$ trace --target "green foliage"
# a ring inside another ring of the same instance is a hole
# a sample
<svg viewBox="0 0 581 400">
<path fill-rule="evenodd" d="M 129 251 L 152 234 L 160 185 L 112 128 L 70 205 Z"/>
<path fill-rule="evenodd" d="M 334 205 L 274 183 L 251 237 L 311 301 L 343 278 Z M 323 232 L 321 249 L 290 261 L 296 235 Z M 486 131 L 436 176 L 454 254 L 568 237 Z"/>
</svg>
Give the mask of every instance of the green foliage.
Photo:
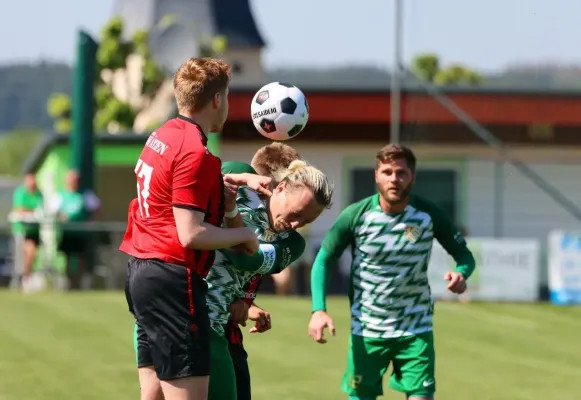
<svg viewBox="0 0 581 400">
<path fill-rule="evenodd" d="M 203 57 L 218 57 L 226 51 L 227 45 L 227 37 L 222 35 L 211 38 L 202 38 L 200 48 L 200 55 Z"/>
<path fill-rule="evenodd" d="M 145 61 L 143 70 L 142 93 L 153 96 L 157 90 L 163 82 L 165 78 L 165 76 L 163 72 L 151 58 L 146 58 Z"/>
<path fill-rule="evenodd" d="M 482 76 L 478 72 L 456 63 L 444 68 L 441 67 L 439 57 L 435 54 L 427 53 L 418 55 L 412 60 L 412 71 L 423 80 L 439 85 L 456 85 L 460 84 L 475 85 L 481 84 L 483 80 Z"/>
<path fill-rule="evenodd" d="M 60 93 L 53 93 L 49 98 L 47 107 L 48 115 L 54 119 L 53 129 L 58 133 L 69 133 L 72 125 L 71 120 L 72 105 L 70 96 L 68 94 Z"/>
<path fill-rule="evenodd" d="M 122 18 L 118 17 L 113 17 L 105 25 L 102 30 L 102 38 L 104 39 L 111 38 L 115 38 L 120 40 L 123 34 L 124 26 Z"/>
<path fill-rule="evenodd" d="M 439 57 L 435 54 L 428 53 L 416 56 L 412 61 L 412 71 L 416 73 L 420 77 L 424 80 L 429 82 L 433 82 L 436 75 L 440 69 Z"/>
<path fill-rule="evenodd" d="M 110 86 L 103 83 L 99 83 L 95 90 L 95 102 L 98 109 L 103 109 L 108 103 L 110 101 L 114 98 L 113 90 Z"/>
<path fill-rule="evenodd" d="M 107 131 L 111 123 L 115 123 L 122 130 L 127 131 L 131 130 L 136 116 L 135 111 L 126 103 L 114 98 L 112 98 L 105 106 L 97 111 L 95 118 L 95 127 L 96 131 Z"/>
<path fill-rule="evenodd" d="M 47 110 L 49 115 L 53 118 L 70 118 L 71 114 L 71 100 L 69 94 L 59 93 L 54 93 L 49 97 Z"/>
<path fill-rule="evenodd" d="M 153 96 L 165 79 L 165 76 L 163 72 L 157 65 L 151 56 L 151 52 L 148 40 L 148 33 L 144 31 L 137 31 L 132 38 L 132 45 L 135 50 L 135 53 L 140 55 L 144 58 L 144 62 L 142 84 L 142 92 L 147 95 Z"/>
<path fill-rule="evenodd" d="M 24 163 L 29 155 L 38 144 L 42 136 L 40 131 L 36 130 L 18 130 L 0 137 L 0 176 L 19 176 L 21 172 Z"/>
<path fill-rule="evenodd" d="M 63 134 L 69 134 L 72 128 L 72 120 L 70 119 L 56 119 L 54 122 L 53 128 L 56 133 Z"/>
<path fill-rule="evenodd" d="M 137 31 L 133 36 L 131 41 L 133 46 L 134 52 L 144 57 L 150 57 L 150 50 L 148 40 L 148 32 L 144 31 Z"/>
<path fill-rule="evenodd" d="M 472 70 L 465 70 L 464 80 L 469 84 L 474 86 L 482 84 L 484 80 L 483 76 L 479 72 Z"/>
<path fill-rule="evenodd" d="M 122 18 L 113 18 L 103 27 L 99 44 L 96 55 L 96 67 L 97 75 L 95 85 L 95 104 L 96 108 L 94 124 L 97 132 L 107 131 L 112 126 L 122 130 L 131 130 L 136 116 L 139 111 L 132 109 L 130 105 L 116 98 L 110 85 L 102 80 L 104 70 L 113 71 L 126 68 L 128 57 L 133 54 L 143 56 L 142 95 L 152 98 L 167 77 L 152 58 L 147 31 L 137 31 L 130 40 L 124 40 L 124 24 Z M 54 94 L 49 101 L 47 106 L 49 114 L 54 120 L 54 130 L 64 133 L 69 132 L 71 127 L 70 116 L 72 104 L 69 97 L 61 94 Z M 203 38 L 201 46 L 201 55 L 206 56 L 218 56 L 226 50 L 227 43 L 225 35 L 211 38 Z M 173 23 L 175 16 L 169 15 L 159 25 L 167 25 Z"/>
<path fill-rule="evenodd" d="M 97 61 L 99 70 L 105 68 L 115 70 L 115 69 L 124 68 L 127 57 L 133 52 L 133 43 L 124 41 L 122 38 L 124 27 L 122 18 L 114 17 L 106 24 L 102 31 L 102 35 L 97 54 Z"/>
<path fill-rule="evenodd" d="M 96 56 L 98 65 L 100 70 L 105 69 L 109 69 L 113 70 L 125 67 L 125 62 L 128 55 L 126 46 L 116 38 L 105 38 L 99 45 Z"/>
</svg>

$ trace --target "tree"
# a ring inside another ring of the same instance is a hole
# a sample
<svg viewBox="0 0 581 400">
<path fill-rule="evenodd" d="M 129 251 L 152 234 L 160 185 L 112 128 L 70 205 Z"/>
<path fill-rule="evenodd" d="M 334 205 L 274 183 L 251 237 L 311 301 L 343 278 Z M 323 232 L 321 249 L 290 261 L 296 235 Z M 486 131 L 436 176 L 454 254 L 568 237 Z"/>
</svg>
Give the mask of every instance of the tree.
<svg viewBox="0 0 581 400">
<path fill-rule="evenodd" d="M 421 79 L 437 85 L 457 85 L 461 84 L 475 86 L 481 84 L 483 80 L 482 76 L 476 71 L 457 63 L 451 65 L 447 67 L 442 67 L 438 55 L 431 53 L 416 55 L 412 61 L 412 71 Z"/>
<path fill-rule="evenodd" d="M 130 40 L 124 40 L 124 31 L 123 20 L 115 17 L 106 24 L 102 31 L 96 56 L 97 68 L 95 87 L 95 103 L 96 109 L 94 123 L 95 131 L 113 133 L 133 131 L 144 132 L 150 127 L 159 124 L 159 121 L 168 117 L 172 106 L 167 104 L 173 96 L 168 90 L 172 83 L 158 66 L 152 56 L 147 31 L 137 31 Z M 71 128 L 71 111 L 72 104 L 69 96 L 62 93 L 54 93 L 48 101 L 48 113 L 54 120 L 54 131 L 67 134 Z M 203 39 L 200 50 L 203 55 L 213 56 L 225 49 L 225 38 L 217 37 L 208 41 Z"/>
<path fill-rule="evenodd" d="M 412 62 L 412 70 L 420 77 L 424 80 L 429 82 L 433 82 L 440 68 L 439 57 L 435 54 L 424 54 L 415 57 Z"/>
</svg>

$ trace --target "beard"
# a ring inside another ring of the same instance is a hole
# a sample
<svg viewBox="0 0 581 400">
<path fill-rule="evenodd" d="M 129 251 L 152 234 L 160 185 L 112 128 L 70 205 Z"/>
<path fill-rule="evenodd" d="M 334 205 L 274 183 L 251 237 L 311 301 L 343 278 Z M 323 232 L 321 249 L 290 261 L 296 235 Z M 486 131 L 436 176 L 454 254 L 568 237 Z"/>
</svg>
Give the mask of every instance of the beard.
<svg viewBox="0 0 581 400">
<path fill-rule="evenodd" d="M 381 197 L 389 204 L 395 205 L 408 200 L 410 194 L 413 187 L 413 183 L 411 183 L 406 186 L 402 188 L 397 188 L 397 191 L 393 190 L 394 188 L 389 189 L 380 187 L 379 190 Z"/>
</svg>

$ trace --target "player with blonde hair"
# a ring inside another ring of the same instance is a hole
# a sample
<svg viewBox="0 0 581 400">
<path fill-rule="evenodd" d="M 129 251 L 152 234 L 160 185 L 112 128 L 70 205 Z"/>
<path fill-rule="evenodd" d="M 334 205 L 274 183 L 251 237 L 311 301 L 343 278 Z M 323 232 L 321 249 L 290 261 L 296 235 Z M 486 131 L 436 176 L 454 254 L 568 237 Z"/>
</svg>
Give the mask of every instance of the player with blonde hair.
<svg viewBox="0 0 581 400">
<path fill-rule="evenodd" d="M 225 336 L 229 343 L 229 348 L 236 375 L 237 400 L 251 400 L 251 387 L 250 372 L 248 362 L 248 355 L 243 344 L 243 335 L 239 325 L 246 326 L 246 320 L 254 321 L 255 325 L 250 329 L 250 333 L 262 333 L 268 331 L 271 327 L 270 314 L 255 304 L 256 295 L 262 282 L 262 275 L 257 274 L 253 277 L 247 285 L 243 297 L 230 304 L 230 319 L 225 329 Z M 286 144 L 278 142 L 274 142 L 258 149 L 252 158 L 251 165 L 241 162 L 225 162 L 222 167 L 222 173 L 254 173 L 270 177 L 277 171 L 287 168 L 295 160 L 300 159 L 299 153 L 292 147 Z M 276 279 L 291 269 L 286 268 L 277 274 L 270 275 L 276 283 Z"/>
<path fill-rule="evenodd" d="M 272 196 L 266 200 L 262 200 L 258 194 L 246 187 L 240 187 L 235 201 L 227 205 L 226 217 L 228 226 L 246 226 L 252 228 L 258 236 L 260 243 L 259 251 L 253 256 L 227 250 L 219 251 L 215 262 L 206 280 L 208 285 L 207 301 L 212 331 L 212 348 L 209 400 L 237 400 L 235 370 L 223 328 L 228 324 L 230 305 L 236 300 L 244 297 L 247 285 L 256 275 L 275 274 L 283 270 L 303 253 L 306 241 L 295 230 L 314 221 L 331 203 L 333 188 L 325 174 L 304 160 L 296 159 L 287 168 L 273 171 Z M 257 327 L 268 322 L 263 320 L 257 322 Z"/>
<path fill-rule="evenodd" d="M 260 148 L 253 157 L 251 164 L 257 174 L 271 177 L 282 166 L 287 167 L 293 160 L 301 158 L 298 152 L 292 147 L 286 144 L 279 142 L 275 142 L 267 146 Z M 289 267 L 276 274 L 270 276 L 274 282 L 277 294 L 289 294 L 293 289 L 293 268 L 298 262 L 298 261 Z M 309 227 L 305 226 L 298 231 L 301 233 Z M 307 247 L 305 253 L 309 252 Z"/>
</svg>

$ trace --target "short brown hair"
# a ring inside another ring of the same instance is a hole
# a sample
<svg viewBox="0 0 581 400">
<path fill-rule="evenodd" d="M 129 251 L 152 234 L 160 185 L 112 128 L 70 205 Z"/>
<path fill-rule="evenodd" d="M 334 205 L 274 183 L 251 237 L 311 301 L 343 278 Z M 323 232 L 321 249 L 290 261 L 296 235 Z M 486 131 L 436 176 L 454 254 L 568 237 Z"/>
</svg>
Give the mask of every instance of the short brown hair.
<svg viewBox="0 0 581 400">
<path fill-rule="evenodd" d="M 174 76 L 173 84 L 176 101 L 179 109 L 185 109 L 189 111 L 197 111 L 205 107 L 212 99 L 215 94 L 225 92 L 231 79 L 231 71 L 230 66 L 220 60 L 212 58 L 190 58 L 181 65 Z"/>
<path fill-rule="evenodd" d="M 404 159 L 409 169 L 414 173 L 416 169 L 416 158 L 412 150 L 404 146 L 396 144 L 390 144 L 385 146 L 377 153 L 376 158 L 376 170 L 381 164 L 385 163 L 400 159 Z"/>
<path fill-rule="evenodd" d="M 270 177 L 272 177 L 277 170 L 286 170 L 294 160 L 300 159 L 300 155 L 295 149 L 288 145 L 279 142 L 275 142 L 269 145 L 261 147 L 255 154 L 251 162 L 251 166 L 255 169 L 258 174 Z"/>
</svg>

